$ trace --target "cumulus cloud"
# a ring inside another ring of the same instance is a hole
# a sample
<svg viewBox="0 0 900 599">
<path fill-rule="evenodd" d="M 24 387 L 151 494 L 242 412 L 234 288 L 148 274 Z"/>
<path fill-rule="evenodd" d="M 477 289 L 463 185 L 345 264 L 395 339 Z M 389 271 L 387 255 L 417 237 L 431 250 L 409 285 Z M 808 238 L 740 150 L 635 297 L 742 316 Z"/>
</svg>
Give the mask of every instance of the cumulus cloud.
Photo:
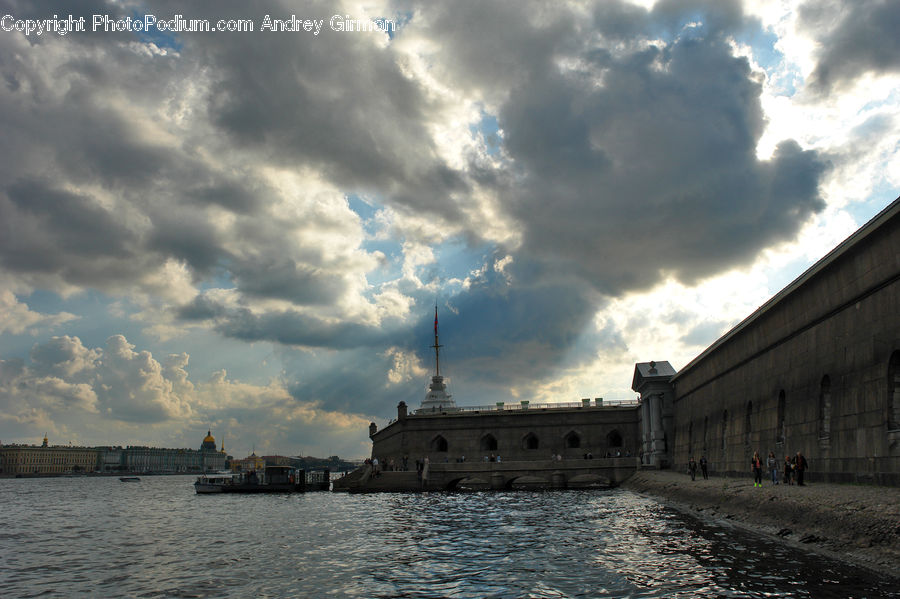
<svg viewBox="0 0 900 599">
<path fill-rule="evenodd" d="M 0 334 L 9 333 L 16 335 L 29 331 L 34 331 L 45 328 L 50 329 L 79 318 L 75 315 L 65 312 L 54 314 L 44 314 L 31 310 L 27 304 L 19 301 L 15 294 L 8 290 L 0 290 Z"/>
</svg>

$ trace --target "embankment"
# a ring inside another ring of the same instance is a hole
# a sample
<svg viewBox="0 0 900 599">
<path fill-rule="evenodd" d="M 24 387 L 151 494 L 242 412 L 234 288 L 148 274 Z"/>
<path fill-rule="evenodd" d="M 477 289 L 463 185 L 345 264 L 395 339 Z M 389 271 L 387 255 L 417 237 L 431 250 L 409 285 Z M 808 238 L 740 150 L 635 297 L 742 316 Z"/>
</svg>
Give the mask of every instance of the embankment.
<svg viewBox="0 0 900 599">
<path fill-rule="evenodd" d="M 773 485 L 770 480 L 761 488 L 754 487 L 751 478 L 730 478 L 712 477 L 704 481 L 700 476 L 693 482 L 687 474 L 671 471 L 641 470 L 621 485 L 626 489 L 657 498 L 676 508 L 700 518 L 717 522 L 725 521 L 749 530 L 783 539 L 787 543 L 889 575 L 900 576 L 900 488 L 816 483 L 814 479 L 804 486 Z"/>
</svg>

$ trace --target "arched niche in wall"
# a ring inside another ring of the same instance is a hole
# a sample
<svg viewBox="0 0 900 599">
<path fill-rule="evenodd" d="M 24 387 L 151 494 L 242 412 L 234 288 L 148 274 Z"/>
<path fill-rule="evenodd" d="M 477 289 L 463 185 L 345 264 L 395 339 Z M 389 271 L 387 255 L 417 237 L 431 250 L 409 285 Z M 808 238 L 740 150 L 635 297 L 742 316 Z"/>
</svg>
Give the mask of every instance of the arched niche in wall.
<svg viewBox="0 0 900 599">
<path fill-rule="evenodd" d="M 607 443 L 608 447 L 613 448 L 619 448 L 623 446 L 623 441 L 621 433 L 617 430 L 613 430 L 607 434 Z"/>
<path fill-rule="evenodd" d="M 480 450 L 485 451 L 496 451 L 498 448 L 498 443 L 496 438 L 491 434 L 486 434 L 482 436 L 479 442 L 479 446 Z"/>
<path fill-rule="evenodd" d="M 434 452 L 448 452 L 448 442 L 442 435 L 438 435 L 433 438 L 430 444 L 430 449 Z"/>
<path fill-rule="evenodd" d="M 830 377 L 826 374 L 821 380 L 818 400 L 819 444 L 821 448 L 826 449 L 830 446 L 831 426 L 832 400 Z"/>
<path fill-rule="evenodd" d="M 530 432 L 524 436 L 522 440 L 522 448 L 528 450 L 535 450 L 539 448 L 539 441 L 537 436 L 533 433 Z"/>
<path fill-rule="evenodd" d="M 894 351 L 889 360 L 887 393 L 888 421 L 888 430 L 900 432 L 900 351 Z"/>
<path fill-rule="evenodd" d="M 564 446 L 569 449 L 577 448 L 581 448 L 581 438 L 579 434 L 574 431 L 570 431 L 565 435 L 564 440 Z"/>
<path fill-rule="evenodd" d="M 786 429 L 786 395 L 783 389 L 779 391 L 777 403 L 776 443 L 776 445 L 785 445 Z"/>
<path fill-rule="evenodd" d="M 704 419 L 703 430 L 702 446 L 702 450 L 704 454 L 708 453 L 708 429 L 709 417 L 705 415 Z"/>
<path fill-rule="evenodd" d="M 746 406 L 745 425 L 745 442 L 748 447 L 752 445 L 752 416 L 753 406 L 752 401 L 748 401 Z"/>
<path fill-rule="evenodd" d="M 690 421 L 688 428 L 688 455 L 691 456 L 693 455 L 693 421 Z"/>
<path fill-rule="evenodd" d="M 894 351 L 891 356 L 889 361 L 887 387 L 887 415 L 888 442 L 891 447 L 896 447 L 900 442 L 900 351 Z"/>
<path fill-rule="evenodd" d="M 721 447 L 723 454 L 727 451 L 728 425 L 728 411 L 724 410 L 722 415 L 721 432 Z"/>
</svg>

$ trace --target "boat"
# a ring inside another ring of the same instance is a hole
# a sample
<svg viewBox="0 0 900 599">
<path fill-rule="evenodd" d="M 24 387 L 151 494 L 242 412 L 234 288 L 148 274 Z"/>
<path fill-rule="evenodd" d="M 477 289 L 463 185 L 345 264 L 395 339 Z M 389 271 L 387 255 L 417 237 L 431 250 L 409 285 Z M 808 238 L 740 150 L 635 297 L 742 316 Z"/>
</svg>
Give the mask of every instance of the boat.
<svg viewBox="0 0 900 599">
<path fill-rule="evenodd" d="M 194 484 L 196 494 L 233 493 L 288 493 L 305 491 L 305 471 L 287 466 L 267 466 L 262 472 L 252 471 L 245 473 L 220 473 L 203 475 L 198 477 Z"/>
<path fill-rule="evenodd" d="M 194 484 L 197 494 L 218 493 L 224 492 L 224 489 L 234 485 L 235 479 L 240 477 L 240 475 L 231 473 L 223 474 L 209 474 L 198 477 Z"/>
<path fill-rule="evenodd" d="M 140 482 L 141 478 L 134 476 L 127 476 L 125 477 L 121 477 L 118 479 L 122 482 Z"/>
</svg>

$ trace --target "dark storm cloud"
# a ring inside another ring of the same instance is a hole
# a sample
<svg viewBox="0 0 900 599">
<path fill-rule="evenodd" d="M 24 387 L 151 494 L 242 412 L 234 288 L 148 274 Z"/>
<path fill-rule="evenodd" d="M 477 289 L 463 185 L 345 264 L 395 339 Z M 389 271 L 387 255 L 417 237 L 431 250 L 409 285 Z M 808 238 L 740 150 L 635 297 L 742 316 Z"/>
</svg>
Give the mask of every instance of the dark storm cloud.
<svg viewBox="0 0 900 599">
<path fill-rule="evenodd" d="M 225 93 L 214 82 L 236 71 L 250 77 L 262 67 L 252 62 L 221 66 L 196 47 L 152 49 L 136 34 L 103 34 L 27 37 L 13 31 L 0 34 L 0 70 L 7 85 L 0 86 L 0 159 L 5 167 L 5 188 L 0 190 L 1 225 L 9 233 L 0 240 L 0 263 L 31 281 L 44 274 L 43 284 L 91 286 L 106 290 L 120 290 L 148 280 L 158 285 L 150 275 L 173 260 L 187 266 L 196 281 L 210 275 L 214 267 L 232 268 L 231 279 L 251 296 L 285 298 L 298 303 L 331 303 L 347 289 L 339 264 L 325 265 L 319 248 L 301 248 L 295 240 L 298 225 L 312 230 L 355 226 L 355 222 L 332 223 L 319 214 L 280 217 L 269 209 L 280 197 L 259 176 L 253 145 L 237 146 L 210 122 L 202 102 L 213 103 Z M 272 55 L 295 54 L 302 49 L 290 46 L 291 35 L 274 36 L 283 42 L 268 46 L 261 36 L 246 35 L 258 61 L 273 65 Z M 59 10 L 53 6 L 9 3 L 2 7 L 16 18 L 47 18 Z M 257 89 L 261 100 L 281 104 L 290 113 L 297 112 L 292 89 Z M 66 5 L 74 15 L 107 14 L 115 18 L 129 7 Z M 318 131 L 309 142 L 313 148 L 321 138 L 350 140 L 348 131 Z M 273 154 L 296 167 L 299 155 L 274 142 Z M 154 4 L 141 9 L 159 14 L 182 14 L 177 5 Z M 336 71 L 342 60 L 339 49 L 332 48 L 333 62 L 324 70 Z M 197 44 L 216 36 L 184 36 Z M 443 177 L 443 165 L 425 167 Z M 379 125 L 387 130 L 398 127 L 381 119 Z M 234 11 L 249 16 L 243 2 Z M 396 123 L 401 115 L 382 115 Z M 209 44 L 213 55 L 222 48 Z M 281 124 L 291 126 L 289 113 Z M 425 177 L 424 186 L 438 181 Z M 343 127 L 336 116 L 333 125 Z"/>
<path fill-rule="evenodd" d="M 253 297 L 264 297 L 284 299 L 301 305 L 325 305 L 336 301 L 343 293 L 346 287 L 346 282 L 340 273 L 327 272 L 323 269 L 301 264 L 290 258 L 280 258 L 273 256 L 270 260 L 232 269 L 236 273 L 235 280 L 242 292 Z"/>
<path fill-rule="evenodd" d="M 385 386 L 386 374 L 392 365 L 390 359 L 381 353 L 376 353 L 370 348 L 352 348 L 338 354 L 319 355 L 313 360 L 309 354 L 288 352 L 281 353 L 288 380 L 287 387 L 290 394 L 299 401 L 321 402 L 325 409 L 389 417 L 396 414 L 395 410 L 398 403 L 404 400 L 409 406 L 417 407 L 424 396 L 426 385 L 430 379 L 425 377 L 394 387 Z"/>
<path fill-rule="evenodd" d="M 200 296 L 179 309 L 179 317 L 189 320 L 202 321 L 207 320 L 212 321 L 217 331 L 226 336 L 247 341 L 266 340 L 290 346 L 319 347 L 334 349 L 345 349 L 362 346 L 385 345 L 390 340 L 385 329 L 339 320 L 327 320 L 292 310 L 273 311 L 257 314 L 245 308 L 229 308 L 209 298 Z"/>
<path fill-rule="evenodd" d="M 207 216 L 202 212 L 172 207 L 164 211 L 152 211 L 153 229 L 147 240 L 147 248 L 179 259 L 190 265 L 195 272 L 201 275 L 206 274 L 223 258 L 222 242 L 217 231 L 210 223 Z"/>
<path fill-rule="evenodd" d="M 893 0 L 861 0 L 849 3 L 836 0 L 811 0 L 800 6 L 798 26 L 818 41 L 819 48 L 816 54 L 817 64 L 811 76 L 810 86 L 816 91 L 825 92 L 850 83 L 867 74 L 894 73 L 900 72 L 900 38 L 897 34 L 900 29 L 900 4 Z"/>
<path fill-rule="evenodd" d="M 54 188 L 50 182 L 37 179 L 20 179 L 0 191 L 0 262 L 9 271 L 26 274 L 57 275 L 72 283 L 93 284 L 100 282 L 113 284 L 121 277 L 130 277 L 129 269 L 140 265 L 142 259 L 133 242 L 129 231 L 113 214 L 89 196 Z"/>
<path fill-rule="evenodd" d="M 817 185 L 827 166 L 821 156 L 786 139 L 769 161 L 756 158 L 756 145 L 764 129 L 760 82 L 745 58 L 735 57 L 725 35 L 755 25 L 742 17 L 738 3 L 661 2 L 650 12 L 608 1 L 599 5 L 593 21 L 553 13 L 545 20 L 519 3 L 464 4 L 429 22 L 430 31 L 446 48 L 465 49 L 447 60 L 448 75 L 464 81 L 495 80 L 510 86 L 508 96 L 500 103 L 498 118 L 507 151 L 519 176 L 517 185 L 499 190 L 507 207 L 524 228 L 524 245 L 517 254 L 518 268 L 526 267 L 539 276 L 562 270 L 576 274 L 605 293 L 616 294 L 647 287 L 672 274 L 687 283 L 753 259 L 762 248 L 791 238 L 810 216 L 824 207 Z M 498 54 L 496 39 L 453 23 L 502 22 L 507 45 Z M 624 31 L 633 37 L 628 44 L 609 43 L 581 34 L 594 27 L 616 41 L 615 31 Z M 499 67 L 520 51 L 522 56 L 511 69 Z M 680 28 L 696 20 L 703 25 L 682 32 Z M 671 32 L 671 39 L 656 40 L 662 30 Z"/>
<path fill-rule="evenodd" d="M 217 205 L 229 211 L 241 214 L 249 214 L 262 207 L 264 203 L 263 198 L 271 194 L 262 189 L 247 189 L 241 183 L 211 181 L 209 185 L 196 187 L 186 191 L 186 199 L 200 205 Z"/>
</svg>

